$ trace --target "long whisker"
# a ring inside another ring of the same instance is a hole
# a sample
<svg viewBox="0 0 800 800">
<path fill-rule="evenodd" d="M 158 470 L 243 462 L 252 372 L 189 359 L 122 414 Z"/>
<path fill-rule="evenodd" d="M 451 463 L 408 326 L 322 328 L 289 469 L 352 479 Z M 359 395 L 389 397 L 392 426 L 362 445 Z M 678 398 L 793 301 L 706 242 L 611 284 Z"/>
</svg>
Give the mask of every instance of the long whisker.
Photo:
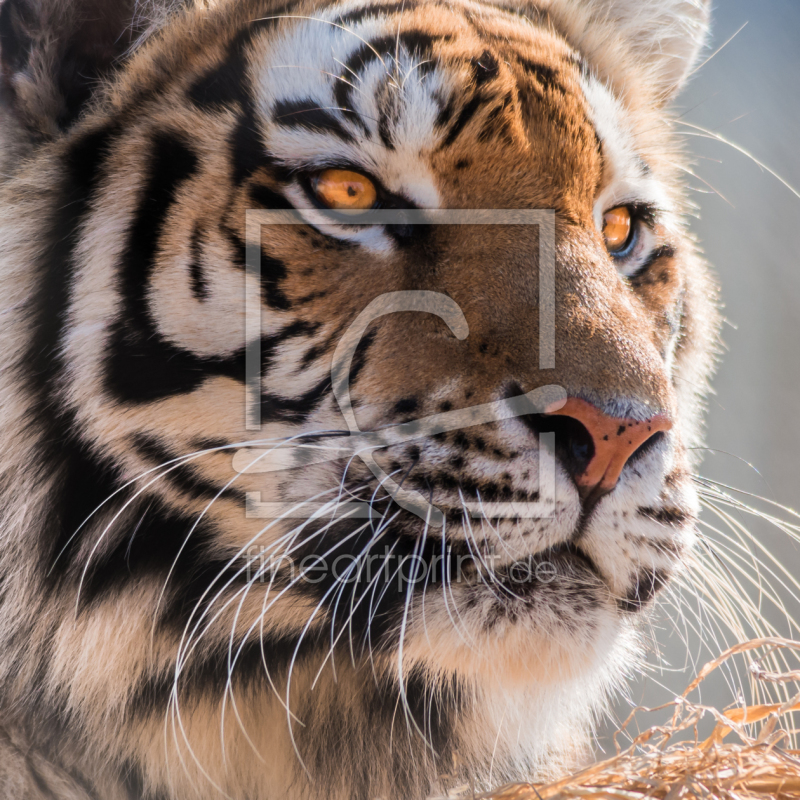
<svg viewBox="0 0 800 800">
<path fill-rule="evenodd" d="M 796 189 L 783 178 L 779 174 L 769 167 L 750 152 L 719 134 L 697 125 L 680 120 L 675 120 L 679 124 L 692 128 L 694 132 L 687 131 L 679 132 L 683 135 L 692 136 L 692 135 L 717 141 L 727 145 L 748 158 L 762 169 L 776 179 L 783 185 L 796 197 L 800 200 L 800 192 Z"/>
</svg>

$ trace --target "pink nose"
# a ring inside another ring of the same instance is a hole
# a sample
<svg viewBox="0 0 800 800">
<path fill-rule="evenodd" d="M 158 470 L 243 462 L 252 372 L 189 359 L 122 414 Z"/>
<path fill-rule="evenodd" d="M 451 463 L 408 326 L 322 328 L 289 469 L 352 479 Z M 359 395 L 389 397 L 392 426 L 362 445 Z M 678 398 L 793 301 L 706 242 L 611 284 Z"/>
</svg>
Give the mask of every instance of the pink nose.
<svg viewBox="0 0 800 800">
<path fill-rule="evenodd" d="M 570 397 L 562 408 L 553 412 L 550 416 L 560 416 L 572 418 L 582 424 L 592 439 L 593 451 L 588 460 L 583 462 L 579 471 L 573 477 L 584 496 L 611 491 L 616 485 L 624 467 L 631 457 L 639 448 L 658 434 L 669 431 L 674 425 L 667 416 L 660 414 L 643 421 L 608 416 L 595 406 L 581 399 Z"/>
</svg>

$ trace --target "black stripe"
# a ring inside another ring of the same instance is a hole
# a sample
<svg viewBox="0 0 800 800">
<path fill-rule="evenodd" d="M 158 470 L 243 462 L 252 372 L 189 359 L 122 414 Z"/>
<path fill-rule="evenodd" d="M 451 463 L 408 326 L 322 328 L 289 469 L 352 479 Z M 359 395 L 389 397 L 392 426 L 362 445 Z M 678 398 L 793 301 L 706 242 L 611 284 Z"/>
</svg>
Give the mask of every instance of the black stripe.
<svg viewBox="0 0 800 800">
<path fill-rule="evenodd" d="M 287 269 L 285 263 L 281 260 L 268 254 L 262 247 L 260 257 L 260 277 L 262 300 L 268 307 L 278 310 L 289 310 L 292 305 L 283 290 L 283 283 L 287 276 Z M 233 264 L 243 270 L 247 270 L 247 242 L 231 229 L 226 228 L 224 232 L 234 250 Z M 278 207 L 287 202 L 282 196 L 263 186 L 254 186 L 251 194 L 259 198 L 259 204 L 270 202 L 270 208 Z"/>
<path fill-rule="evenodd" d="M 228 56 L 225 61 L 204 74 L 194 82 L 188 91 L 188 96 L 195 106 L 205 111 L 217 111 L 224 110 L 232 104 L 237 104 L 243 107 L 250 101 L 250 91 L 247 82 L 247 62 L 243 48 L 235 48 Z"/>
<path fill-rule="evenodd" d="M 103 174 L 104 163 L 118 132 L 113 125 L 80 136 L 70 146 L 64 158 L 65 173 L 54 195 L 57 206 L 48 233 L 49 241 L 37 270 L 39 282 L 31 309 L 31 340 L 25 361 L 25 379 L 32 394 L 28 416 L 38 428 L 37 463 L 58 477 L 48 498 L 50 535 L 42 540 L 42 572 L 48 574 L 55 559 L 81 524 L 117 487 L 117 474 L 113 466 L 95 455 L 77 440 L 77 424 L 74 414 L 56 394 L 63 365 L 59 350 L 66 324 L 70 294 L 76 270 L 75 250 L 80 240 L 82 226 L 90 211 L 90 205 Z M 59 572 L 69 560 L 69 553 L 56 566 L 50 585 L 58 582 Z"/>
<path fill-rule="evenodd" d="M 415 0 L 400 0 L 400 2 L 367 5 L 357 9 L 352 10 L 338 17 L 336 21 L 343 26 L 358 24 L 368 17 L 376 17 L 380 16 L 385 17 L 400 12 L 410 12 L 419 7 L 420 3 Z"/>
<path fill-rule="evenodd" d="M 499 72 L 499 64 L 495 56 L 488 50 L 484 50 L 480 57 L 471 60 L 473 80 L 477 88 L 489 82 L 498 76 Z"/>
<path fill-rule="evenodd" d="M 71 417 L 61 421 L 70 425 L 69 433 L 61 442 L 49 441 L 49 454 L 58 459 L 56 490 L 61 496 L 49 497 L 53 509 L 52 516 L 54 534 L 48 550 L 48 554 L 42 566 L 47 585 L 56 588 L 67 574 L 74 574 L 74 567 L 83 568 L 77 562 L 83 541 L 94 532 L 103 521 L 108 521 L 131 498 L 130 490 L 119 491 L 123 483 L 120 470 L 113 462 L 92 452 L 88 446 L 77 440 L 77 424 Z"/>
<path fill-rule="evenodd" d="M 275 161 L 267 150 L 258 126 L 255 109 L 252 103 L 248 101 L 229 138 L 229 147 L 231 152 L 233 181 L 236 186 L 240 186 L 257 171 L 264 167 L 276 168 Z"/>
<path fill-rule="evenodd" d="M 163 481 L 191 498 L 211 501 L 216 498 L 236 500 L 244 503 L 245 498 L 244 492 L 232 486 L 218 485 L 205 478 L 198 472 L 195 462 L 181 463 L 180 454 L 171 450 L 154 436 L 138 433 L 133 438 L 133 449 L 153 467 L 159 467 L 159 473 L 163 472 Z"/>
<path fill-rule="evenodd" d="M 290 202 L 281 194 L 268 186 L 261 184 L 253 184 L 249 189 L 249 195 L 254 204 L 258 205 L 265 209 L 274 210 L 290 210 L 294 208 Z"/>
<path fill-rule="evenodd" d="M 203 257 L 203 251 L 199 227 L 196 225 L 193 231 L 190 244 L 190 255 L 191 253 L 190 272 L 191 288 L 192 294 L 198 301 L 203 302 L 209 297 L 209 291 L 208 284 L 204 273 L 202 261 Z"/>
<path fill-rule="evenodd" d="M 392 115 L 393 109 L 382 107 L 380 111 L 378 125 L 378 134 L 381 141 L 388 150 L 395 150 L 395 144 L 392 135 L 392 124 L 394 120 Z"/>
<path fill-rule="evenodd" d="M 675 248 L 668 244 L 665 244 L 654 251 L 647 259 L 628 279 L 634 286 L 641 286 L 647 284 L 656 282 L 656 280 L 649 279 L 647 274 L 659 260 L 674 258 L 676 254 Z"/>
<path fill-rule="evenodd" d="M 305 564 L 311 579 L 297 582 L 297 589 L 328 607 L 328 631 L 346 627 L 353 642 L 363 652 L 393 649 L 397 644 L 397 631 L 402 617 L 408 590 L 441 592 L 443 580 L 454 581 L 460 569 L 470 568 L 470 550 L 465 542 L 452 542 L 443 555 L 441 540 L 429 536 L 422 546 L 417 535 L 403 530 L 403 514 L 395 523 L 390 523 L 389 529 L 376 546 L 374 529 L 370 526 L 356 532 L 362 523 L 352 520 L 342 520 L 319 530 L 312 521 L 305 529 L 303 541 L 297 545 L 296 563 Z M 390 497 L 377 492 L 373 501 L 378 517 L 385 511 L 390 517 L 396 510 Z M 356 580 L 342 581 L 348 566 L 358 563 L 363 566 Z M 412 584 L 415 573 L 414 563 L 425 570 L 415 574 L 425 577 Z M 323 557 L 326 565 L 324 569 L 312 567 Z M 384 544 L 391 541 L 391 554 L 385 553 Z M 397 572 L 402 563 L 404 572 Z"/>
<path fill-rule="evenodd" d="M 261 342 L 262 362 L 262 373 L 266 374 L 273 368 L 279 354 L 279 349 L 282 344 L 289 340 L 303 337 L 308 338 L 314 335 L 321 328 L 321 323 L 301 320 L 295 320 L 271 336 L 263 337 Z"/>
<path fill-rule="evenodd" d="M 256 34 L 274 28 L 278 20 L 263 19 L 251 22 L 232 39 L 228 46 L 226 57 L 221 63 L 198 78 L 189 89 L 189 97 L 196 106 L 205 112 L 219 112 L 239 105 L 241 114 L 229 140 L 233 163 L 233 179 L 236 186 L 240 185 L 260 167 L 271 164 L 272 160 L 266 150 L 257 122 L 257 116 L 250 83 L 248 79 L 248 62 L 246 49 Z M 286 5 L 273 11 L 277 15 L 286 13 L 290 8 Z"/>
<path fill-rule="evenodd" d="M 347 60 L 340 76 L 341 80 L 337 80 L 334 85 L 334 95 L 337 105 L 342 108 L 351 108 L 351 96 L 354 89 L 352 83 L 354 74 L 359 75 L 380 58 L 393 55 L 398 47 L 402 47 L 410 53 L 427 56 L 434 43 L 441 40 L 449 41 L 452 37 L 448 35 L 442 36 L 435 36 L 425 31 L 417 30 L 410 30 L 395 36 L 382 36 L 360 46 Z M 368 127 L 362 122 L 365 132 L 369 132 Z"/>
<path fill-rule="evenodd" d="M 351 387 L 355 384 L 367 362 L 367 353 L 374 343 L 376 338 L 376 333 L 374 330 L 366 333 L 359 342 L 354 353 L 349 376 L 349 380 Z"/>
<path fill-rule="evenodd" d="M 280 310 L 287 310 L 291 307 L 291 303 L 283 292 L 281 285 L 287 275 L 286 265 L 281 260 L 266 254 L 262 249 L 261 264 L 261 288 L 263 300 L 268 307 Z"/>
<path fill-rule="evenodd" d="M 269 679 L 278 684 L 285 678 L 290 664 L 296 655 L 296 669 L 309 657 L 322 655 L 330 645 L 328 630 L 323 625 L 321 631 L 309 630 L 299 643 L 297 636 L 271 633 L 268 625 L 259 635 L 259 640 L 245 643 L 238 656 L 235 669 L 231 679 L 236 691 L 250 688 L 273 692 Z M 198 697 L 206 694 L 218 699 L 228 676 L 229 650 L 227 640 L 213 649 L 198 648 L 183 668 L 178 686 L 179 699 L 185 702 L 196 701 Z M 161 719 L 174 691 L 174 672 L 146 676 L 135 688 L 127 709 L 132 721 L 154 715 Z M 193 607 L 187 603 L 185 616 L 172 615 L 162 621 L 179 634 L 183 633 Z M 210 570 L 197 577 L 198 600 L 218 574 Z M 224 564 L 215 565 L 211 569 L 224 570 Z M 276 592 L 281 590 L 279 582 L 272 587 Z M 264 664 L 265 658 L 269 673 L 268 679 Z M 222 587 L 225 577 L 217 583 Z M 239 650 L 237 641 L 234 652 Z M 197 621 L 199 610 L 193 619 Z"/>
<path fill-rule="evenodd" d="M 513 98 L 510 92 L 503 99 L 502 103 L 494 108 L 488 113 L 479 133 L 478 138 L 480 142 L 484 143 L 494 138 L 502 138 L 508 140 L 511 135 L 510 125 L 508 115 L 504 113 L 513 105 Z"/>
<path fill-rule="evenodd" d="M 662 508 L 643 507 L 638 509 L 638 514 L 643 517 L 647 518 L 668 526 L 679 527 L 685 524 L 690 518 L 688 514 L 677 508 L 666 507 Z"/>
<path fill-rule="evenodd" d="M 120 771 L 120 781 L 125 788 L 129 800 L 170 800 L 166 795 L 159 792 L 155 794 L 146 790 L 145 778 L 140 767 L 132 764 L 126 764 Z"/>
<path fill-rule="evenodd" d="M 459 135 L 475 114 L 487 101 L 482 96 L 474 96 L 462 109 L 459 114 L 441 145 L 440 149 L 451 146 Z"/>
<path fill-rule="evenodd" d="M 264 393 L 261 399 L 261 413 L 263 422 L 275 422 L 279 421 L 299 424 L 307 420 L 330 392 L 331 386 L 331 379 L 327 376 L 311 389 L 298 397 L 287 398 Z"/>
<path fill-rule="evenodd" d="M 127 244 L 121 261 L 120 289 L 123 300 L 122 318 L 114 325 L 110 340 L 109 354 L 106 361 L 105 386 L 112 395 L 127 402 L 141 403 L 190 392 L 200 387 L 206 379 L 222 375 L 244 383 L 245 367 L 244 349 L 231 356 L 223 357 L 198 356 L 165 340 L 158 330 L 149 312 L 147 294 L 161 236 L 170 210 L 183 184 L 197 172 L 198 158 L 182 141 L 168 134 L 160 134 L 154 139 L 149 175 L 138 211 L 131 226 Z"/>
<path fill-rule="evenodd" d="M 84 609 L 108 598 L 109 594 L 118 594 L 134 582 L 151 579 L 163 584 L 171 570 L 178 584 L 199 569 L 208 558 L 208 554 L 218 533 L 207 519 L 198 520 L 193 516 L 168 508 L 161 500 L 144 499 L 132 507 L 129 514 L 117 522 L 107 535 L 113 543 L 110 547 L 100 548 L 86 565 L 87 573 L 81 588 L 80 607 Z"/>
<path fill-rule="evenodd" d="M 167 341 L 150 326 L 151 336 L 141 331 L 136 333 L 133 339 L 129 338 L 124 325 L 118 325 L 110 342 L 111 353 L 106 366 L 105 387 L 115 398 L 132 403 L 146 403 L 197 390 L 206 380 L 216 377 L 226 377 L 241 383 L 245 382 L 245 355 L 244 348 L 228 357 L 208 357 L 198 356 L 175 346 Z"/>
<path fill-rule="evenodd" d="M 233 181 L 236 186 L 240 186 L 260 169 L 267 167 L 272 177 L 281 180 L 287 179 L 289 175 L 288 171 L 276 162 L 271 153 L 267 149 L 258 122 L 256 110 L 252 99 L 248 97 L 243 103 L 243 109 L 229 138 L 229 145 L 232 162 Z M 290 207 L 284 200 L 284 205 L 274 207 Z"/>
<path fill-rule="evenodd" d="M 635 584 L 624 598 L 617 599 L 617 606 L 622 612 L 635 613 L 639 612 L 652 601 L 656 594 L 666 586 L 670 577 L 666 571 L 655 569 L 657 570 L 648 570 L 640 574 L 636 580 Z"/>
<path fill-rule="evenodd" d="M 474 691 L 457 676 L 433 682 L 422 668 L 412 667 L 404 677 L 404 689 L 402 699 L 396 682 L 387 678 L 374 679 L 370 673 L 361 678 L 357 686 L 360 714 L 355 717 L 345 701 L 321 704 L 309 694 L 297 710 L 298 717 L 309 722 L 296 733 L 298 749 L 313 775 L 326 777 L 325 790 L 317 792 L 320 797 L 337 795 L 342 764 L 347 764 L 347 797 L 353 800 L 369 800 L 385 793 L 376 782 L 375 759 L 379 757 L 382 769 L 388 776 L 394 798 L 429 797 L 433 788 L 417 764 L 435 762 L 438 775 L 450 771 L 457 762 L 458 744 L 456 729 L 458 721 L 469 715 Z M 413 720 L 403 735 L 397 733 L 399 708 Z M 348 736 L 330 736 L 329 731 L 348 730 Z M 350 653 L 333 654 L 332 659 L 350 659 Z M 341 693 L 345 697 L 352 697 L 353 687 Z"/>
<path fill-rule="evenodd" d="M 566 95 L 565 89 L 559 80 L 559 71 L 552 67 L 531 61 L 518 56 L 519 62 L 523 69 L 528 75 L 532 76 L 542 89 L 547 90 L 554 90 Z"/>
<path fill-rule="evenodd" d="M 61 365 L 57 353 L 62 337 L 67 315 L 69 296 L 75 270 L 74 253 L 80 238 L 82 224 L 89 211 L 89 205 L 101 178 L 103 165 L 117 131 L 112 125 L 91 132 L 76 140 L 70 147 L 65 157 L 66 173 L 58 190 L 54 195 L 57 208 L 50 229 L 49 242 L 38 270 L 39 282 L 32 312 L 32 337 L 27 360 L 28 372 L 37 392 L 46 392 L 51 388 Z"/>
<path fill-rule="evenodd" d="M 131 225 L 126 248 L 123 258 L 120 288 L 126 305 L 127 317 L 142 328 L 148 328 L 149 316 L 146 299 L 152 273 L 155 267 L 157 250 L 169 211 L 176 201 L 178 193 L 184 184 L 197 173 L 199 165 L 197 156 L 181 139 L 168 133 L 155 134 L 151 147 L 152 154 L 148 172 L 148 176 L 138 209 Z"/>
<path fill-rule="evenodd" d="M 346 142 L 354 142 L 354 137 L 330 111 L 321 107 L 318 102 L 312 99 L 303 99 L 294 101 L 283 100 L 276 102 L 272 110 L 272 116 L 279 125 L 289 128 L 301 128 L 320 133 L 331 133 Z"/>
<path fill-rule="evenodd" d="M 442 104 L 435 120 L 434 125 L 436 129 L 442 129 L 448 125 L 455 111 L 456 105 L 455 97 L 451 97 L 446 104 Z"/>
</svg>

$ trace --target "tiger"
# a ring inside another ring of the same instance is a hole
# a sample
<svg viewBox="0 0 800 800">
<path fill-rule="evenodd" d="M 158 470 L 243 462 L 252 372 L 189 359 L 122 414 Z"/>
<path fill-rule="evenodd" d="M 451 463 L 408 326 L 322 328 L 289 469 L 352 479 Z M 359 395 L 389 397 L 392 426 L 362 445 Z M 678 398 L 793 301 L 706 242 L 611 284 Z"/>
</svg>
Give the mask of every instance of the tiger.
<svg viewBox="0 0 800 800">
<path fill-rule="evenodd" d="M 237 799 L 419 800 L 466 786 L 473 792 L 517 780 L 542 780 L 586 761 L 598 717 L 638 668 L 645 624 L 661 591 L 688 567 L 700 510 L 693 482 L 709 384 L 719 351 L 717 285 L 690 229 L 686 163 L 670 104 L 698 66 L 711 24 L 706 0 L 6 0 L 0 5 L 0 287 L 0 592 L 0 782 L 3 797 L 26 800 Z"/>
</svg>

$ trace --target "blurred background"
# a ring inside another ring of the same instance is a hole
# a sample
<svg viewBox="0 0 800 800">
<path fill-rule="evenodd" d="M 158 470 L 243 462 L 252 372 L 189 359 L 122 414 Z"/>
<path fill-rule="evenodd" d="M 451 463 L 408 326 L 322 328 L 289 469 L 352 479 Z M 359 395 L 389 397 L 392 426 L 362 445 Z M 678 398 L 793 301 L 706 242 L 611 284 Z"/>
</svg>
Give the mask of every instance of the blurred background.
<svg viewBox="0 0 800 800">
<path fill-rule="evenodd" d="M 723 335 L 726 348 L 709 408 L 708 447 L 701 474 L 712 480 L 796 509 L 800 503 L 800 200 L 780 179 L 800 191 L 800 0 L 718 0 L 714 12 L 713 38 L 707 56 L 729 42 L 700 69 L 679 99 L 677 111 L 685 125 L 678 126 L 695 158 L 695 179 L 687 176 L 699 211 L 692 225 L 721 281 L 726 322 Z M 670 700 L 687 686 L 700 666 L 724 649 L 723 631 L 716 630 L 708 603 L 699 604 L 684 593 L 684 618 L 668 602 L 663 604 L 653 624 L 654 645 L 648 661 L 660 666 L 634 682 L 628 700 L 620 700 L 615 707 L 616 718 L 626 718 L 632 703 L 653 706 Z M 733 543 L 734 531 L 712 508 L 704 510 L 702 531 L 706 550 L 729 578 L 748 583 L 735 564 L 755 578 L 755 570 L 744 546 Z M 732 518 L 753 533 L 748 548 L 764 562 L 768 558 L 757 550 L 762 543 L 793 576 L 800 580 L 800 547 L 776 526 L 745 512 L 732 512 Z M 734 701 L 742 678 L 724 671 L 703 685 L 702 702 L 724 707 Z M 766 564 L 761 573 L 764 583 L 771 583 L 789 615 L 800 621 L 800 604 L 788 587 L 769 575 Z M 763 597 L 759 614 L 782 634 L 793 634 L 785 613 Z M 738 499 L 791 522 L 792 514 L 741 494 Z M 613 720 L 605 728 L 598 745 L 613 753 L 608 736 Z M 694 577 L 715 594 L 713 582 L 700 575 Z M 759 589 L 751 584 L 750 595 L 758 603 Z M 757 159 L 779 177 L 758 166 Z M 729 631 L 728 644 L 737 640 Z"/>
</svg>

